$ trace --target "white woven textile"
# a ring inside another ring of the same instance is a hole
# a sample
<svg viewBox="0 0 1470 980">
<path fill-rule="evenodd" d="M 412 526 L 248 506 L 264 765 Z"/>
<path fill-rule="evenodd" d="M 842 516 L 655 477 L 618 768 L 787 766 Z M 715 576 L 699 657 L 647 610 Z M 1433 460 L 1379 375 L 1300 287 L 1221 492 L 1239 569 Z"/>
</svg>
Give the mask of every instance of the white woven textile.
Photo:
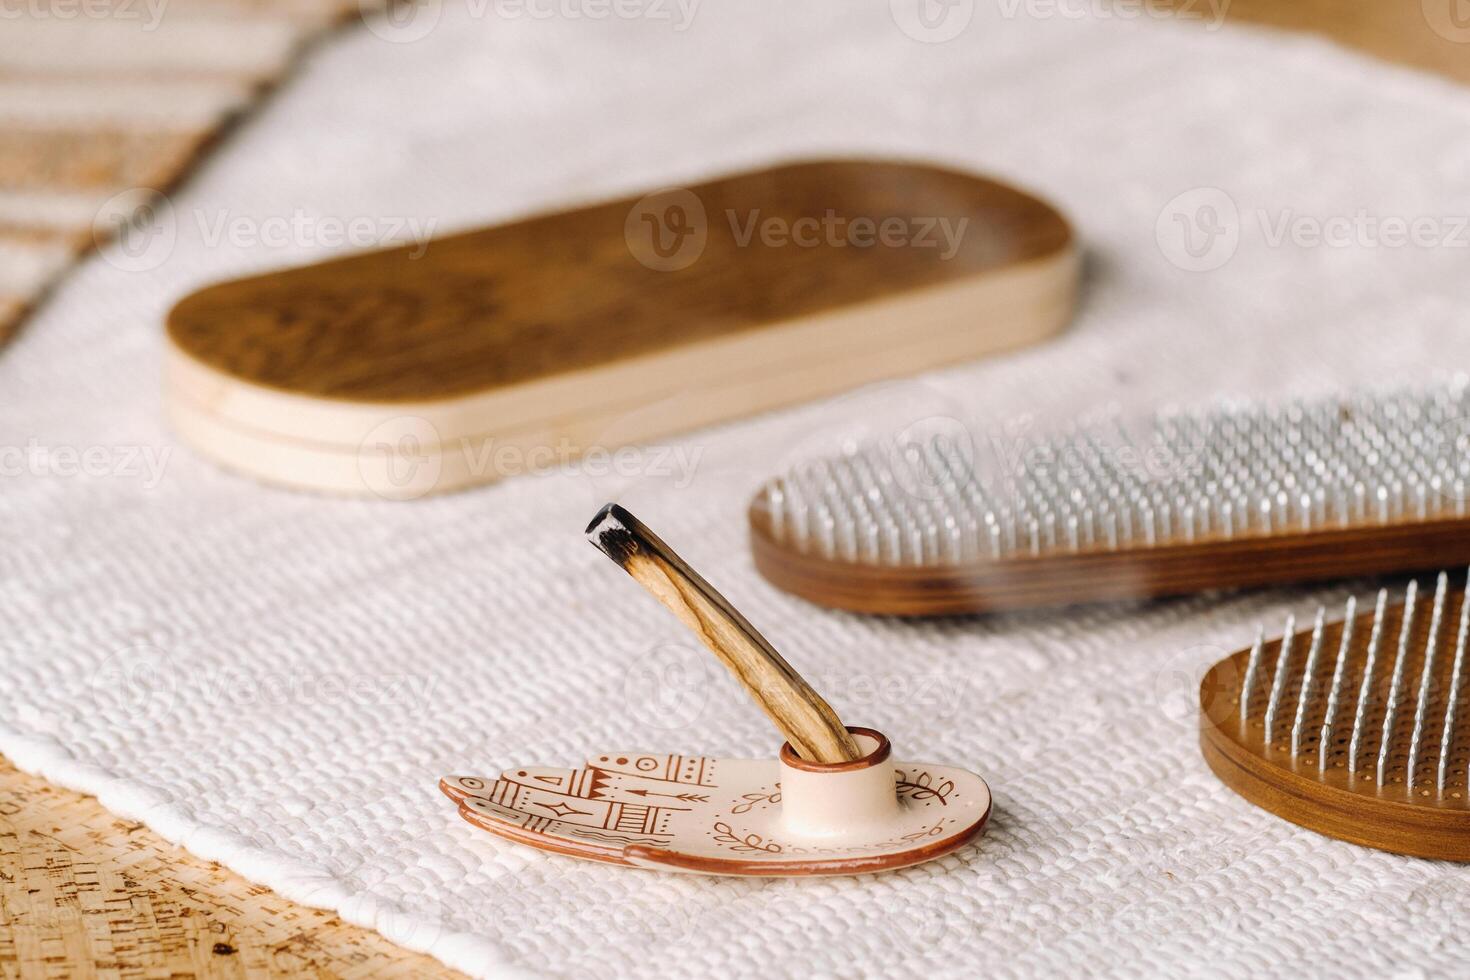
<svg viewBox="0 0 1470 980">
<path fill-rule="evenodd" d="M 889 3 L 703 1 L 685 30 L 676 4 L 621 6 L 645 17 L 528 16 L 501 5 L 446 3 L 425 37 L 397 44 L 361 28 L 316 51 L 292 86 L 237 134 L 173 202 L 173 239 L 141 260 L 113 249 L 71 278 L 0 361 L 0 621 L 0 752 L 291 898 L 325 906 L 473 974 L 686 976 L 931 975 L 1463 976 L 1470 884 L 1461 868 L 1364 850 L 1295 828 L 1239 800 L 1208 773 L 1195 746 L 1193 687 L 1200 665 L 1250 641 L 1257 620 L 1343 596 L 1344 588 L 1191 599 L 1122 608 L 916 624 L 828 614 L 774 591 L 754 574 L 744 543 L 743 505 L 762 478 L 802 454 L 931 414 L 1003 421 L 1234 395 L 1305 394 L 1470 363 L 1468 237 L 1455 218 L 1470 212 L 1470 94 L 1447 83 L 1363 60 L 1314 41 L 1100 14 L 1081 4 L 980 3 L 954 40 L 928 44 L 899 30 Z M 1069 210 L 1090 250 L 1086 302 L 1073 331 L 1044 347 L 673 440 L 663 466 L 644 456 L 641 474 L 556 473 L 414 504 L 353 502 L 262 488 L 177 449 L 158 412 L 159 323 L 171 300 L 205 281 L 323 255 L 310 229 L 364 215 L 391 240 L 412 220 L 444 230 L 775 159 L 836 153 L 916 156 L 989 172 L 1040 190 Z M 474 831 L 436 791 L 438 776 L 531 762 L 567 766 L 608 747 L 751 755 L 775 750 L 772 728 L 725 678 L 689 686 L 705 661 L 674 620 L 581 539 L 584 522 L 609 498 L 623 499 L 727 592 L 852 722 L 886 730 L 900 756 L 972 766 L 991 780 L 998 812 L 981 844 L 921 868 L 877 877 L 771 882 L 660 876 L 547 856 Z M 1354 245 L 1311 244 L 1310 224 L 1432 218 L 1440 240 L 1395 246 L 1389 232 L 1347 231 Z M 267 240 L 248 229 L 300 214 L 306 230 Z M 659 697 L 676 720 L 661 727 L 647 705 Z M 222 215 L 245 232 L 215 236 Z"/>
</svg>

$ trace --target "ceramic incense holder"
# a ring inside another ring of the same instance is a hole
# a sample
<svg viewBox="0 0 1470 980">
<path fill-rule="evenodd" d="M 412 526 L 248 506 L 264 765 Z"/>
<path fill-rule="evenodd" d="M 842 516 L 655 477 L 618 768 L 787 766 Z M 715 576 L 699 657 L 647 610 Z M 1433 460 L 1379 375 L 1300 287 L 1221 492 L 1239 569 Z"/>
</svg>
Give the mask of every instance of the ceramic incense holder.
<svg viewBox="0 0 1470 980">
<path fill-rule="evenodd" d="M 524 767 L 504 771 L 498 778 L 450 776 L 439 783 L 467 821 L 495 835 L 552 852 L 624 866 L 697 873 L 754 876 L 841 875 L 890 870 L 927 861 L 959 849 L 982 832 L 991 812 L 991 796 L 985 781 L 971 772 L 945 766 L 893 762 L 889 740 L 876 730 L 844 726 L 834 711 L 728 601 L 633 515 L 610 504 L 590 522 L 588 537 L 693 631 L 726 666 L 787 739 L 776 759 L 758 760 L 630 752 L 603 752 L 575 769 Z"/>
<path fill-rule="evenodd" d="M 935 765 L 894 763 L 888 739 L 876 731 L 854 727 L 850 730 L 866 754 L 854 762 L 826 765 L 803 762 L 787 744 L 776 759 L 722 759 L 625 752 L 598 754 L 577 769 L 525 768 L 506 770 L 499 778 L 447 777 L 440 784 L 468 822 L 495 835 L 549 851 L 622 866 L 719 875 L 758 876 L 841 875 L 884 871 L 918 864 L 955 851 L 982 833 L 991 812 L 991 797 L 985 781 L 968 771 Z"/>
</svg>

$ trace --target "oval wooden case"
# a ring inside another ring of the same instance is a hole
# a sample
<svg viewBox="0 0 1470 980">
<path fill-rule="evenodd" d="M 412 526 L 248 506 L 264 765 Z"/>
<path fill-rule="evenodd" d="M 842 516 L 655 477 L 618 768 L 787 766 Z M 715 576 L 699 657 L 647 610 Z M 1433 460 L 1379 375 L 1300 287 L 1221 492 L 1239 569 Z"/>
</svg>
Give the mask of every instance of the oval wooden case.
<svg viewBox="0 0 1470 980">
<path fill-rule="evenodd" d="M 1467 794 L 1467 767 L 1470 763 L 1470 716 L 1464 704 L 1464 592 L 1458 591 L 1433 604 L 1421 595 L 1408 630 L 1404 630 L 1405 606 L 1384 604 L 1371 676 L 1364 682 L 1377 612 L 1355 615 L 1348 644 L 1343 644 L 1344 622 L 1324 624 L 1318 639 L 1313 629 L 1294 633 L 1284 666 L 1280 661 L 1282 640 L 1261 643 L 1252 677 L 1252 650 L 1243 650 L 1215 665 L 1201 681 L 1201 747 L 1207 764 L 1224 783 L 1251 802 L 1303 827 L 1340 839 L 1396 853 L 1470 862 L 1470 798 Z M 1269 739 L 1265 719 L 1274 697 L 1278 705 Z M 1240 700 L 1248 677 L 1252 695 L 1243 713 Z M 1378 765 L 1386 734 L 1389 748 Z"/>
<path fill-rule="evenodd" d="M 929 166 L 893 162 L 825 161 L 789 165 L 438 239 L 427 245 L 380 251 L 213 286 L 184 298 L 169 315 L 165 403 L 182 438 L 221 463 L 271 482 L 323 490 L 408 497 L 484 482 L 596 446 L 608 449 L 1041 340 L 1063 327 L 1073 310 L 1078 264 L 1071 228 L 1052 206 L 1000 183 Z M 879 239 L 885 220 L 902 232 Z"/>
</svg>

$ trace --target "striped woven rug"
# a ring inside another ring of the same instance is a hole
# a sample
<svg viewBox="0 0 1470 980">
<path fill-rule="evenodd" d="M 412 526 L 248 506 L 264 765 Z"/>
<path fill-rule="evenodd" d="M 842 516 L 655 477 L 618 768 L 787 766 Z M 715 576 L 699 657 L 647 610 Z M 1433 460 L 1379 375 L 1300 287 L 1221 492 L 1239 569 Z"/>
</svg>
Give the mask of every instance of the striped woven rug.
<svg viewBox="0 0 1470 980">
<path fill-rule="evenodd" d="M 357 0 L 0 0 L 0 343 L 9 337 L 30 307 L 82 255 L 109 236 L 108 203 L 173 187 L 221 129 L 287 71 L 302 44 L 359 9 Z"/>
</svg>

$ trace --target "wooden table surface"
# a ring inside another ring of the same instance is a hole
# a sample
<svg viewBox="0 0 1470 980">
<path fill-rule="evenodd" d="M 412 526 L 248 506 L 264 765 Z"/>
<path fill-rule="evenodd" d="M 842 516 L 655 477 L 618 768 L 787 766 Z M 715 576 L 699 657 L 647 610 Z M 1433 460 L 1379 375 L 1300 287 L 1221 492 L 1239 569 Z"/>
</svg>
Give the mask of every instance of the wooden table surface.
<svg viewBox="0 0 1470 980">
<path fill-rule="evenodd" d="M 1464 0 L 1148 0 L 1155 6 L 1193 12 L 1193 16 L 1208 16 L 1212 7 L 1226 6 L 1228 21 L 1250 22 L 1275 28 L 1311 32 L 1390 61 L 1433 71 L 1462 82 L 1470 82 L 1470 20 Z M 1456 27 L 1456 17 L 1463 26 Z"/>
<path fill-rule="evenodd" d="M 428 958 L 402 951 L 373 933 L 343 923 L 333 915 L 296 906 L 209 863 L 192 858 L 135 823 L 114 818 L 91 799 L 47 785 L 0 762 L 0 977 L 66 979 L 96 977 L 422 977 L 454 975 Z M 1470 25 L 1460 43 L 1444 35 L 1451 5 L 1463 0 L 1268 0 L 1229 0 L 1228 17 L 1290 29 L 1310 30 L 1387 59 L 1426 68 L 1461 81 L 1470 81 Z M 1193 10 L 1208 9 L 1208 0 L 1156 0 L 1162 6 L 1186 4 Z"/>
</svg>

